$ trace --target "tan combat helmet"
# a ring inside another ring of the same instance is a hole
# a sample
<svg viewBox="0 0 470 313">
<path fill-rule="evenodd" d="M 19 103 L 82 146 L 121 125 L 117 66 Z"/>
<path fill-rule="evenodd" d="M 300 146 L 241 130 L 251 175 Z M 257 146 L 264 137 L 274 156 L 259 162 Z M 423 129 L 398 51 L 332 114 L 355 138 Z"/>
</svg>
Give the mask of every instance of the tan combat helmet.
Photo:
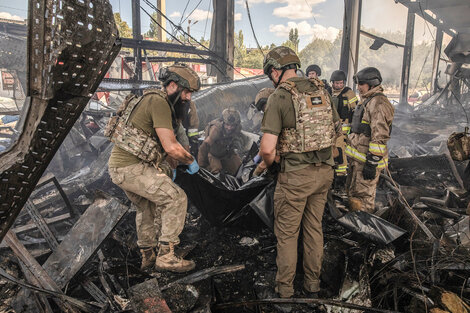
<svg viewBox="0 0 470 313">
<path fill-rule="evenodd" d="M 159 74 L 159 80 L 163 81 L 164 86 L 167 82 L 173 81 L 183 88 L 187 89 L 192 92 L 195 92 L 199 90 L 201 86 L 200 78 L 195 71 L 185 64 L 181 63 L 176 63 L 168 67 L 162 69 Z"/>
<path fill-rule="evenodd" d="M 274 48 L 266 54 L 263 64 L 263 70 L 266 75 L 270 76 L 270 72 L 272 67 L 276 69 L 282 69 L 286 68 L 287 69 L 291 68 L 295 69 L 301 67 L 301 63 L 299 58 L 295 52 L 291 49 L 287 47 L 283 46 L 279 46 Z"/>
<path fill-rule="evenodd" d="M 275 90 L 274 88 L 263 88 L 256 95 L 254 104 L 258 111 L 264 111 L 264 108 L 268 98 Z"/>
<path fill-rule="evenodd" d="M 240 124 L 241 122 L 240 112 L 234 108 L 232 107 L 230 107 L 222 111 L 222 118 L 224 123 L 229 125 L 236 126 Z"/>
</svg>

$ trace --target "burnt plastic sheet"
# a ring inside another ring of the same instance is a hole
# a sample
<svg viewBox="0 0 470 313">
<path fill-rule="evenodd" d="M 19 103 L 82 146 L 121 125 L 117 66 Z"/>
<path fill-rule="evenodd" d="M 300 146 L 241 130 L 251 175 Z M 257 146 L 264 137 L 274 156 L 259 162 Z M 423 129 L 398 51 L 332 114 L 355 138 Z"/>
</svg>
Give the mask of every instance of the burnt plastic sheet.
<svg viewBox="0 0 470 313">
<path fill-rule="evenodd" d="M 186 193 L 188 197 L 205 218 L 214 226 L 231 226 L 254 230 L 264 226 L 266 221 L 273 220 L 271 204 L 271 213 L 268 213 L 262 203 L 264 198 L 261 194 L 266 192 L 266 187 L 273 181 L 264 177 L 256 177 L 243 184 L 235 177 L 228 175 L 214 175 L 204 169 L 193 175 L 186 174 L 183 169 L 179 167 L 176 181 Z M 259 205 L 251 205 L 252 201 L 257 199 Z M 272 188 L 271 195 L 272 196 L 274 188 Z"/>
<path fill-rule="evenodd" d="M 339 224 L 353 232 L 362 236 L 376 243 L 386 245 L 397 239 L 406 233 L 406 231 L 395 225 L 379 217 L 364 211 L 350 212 L 344 214 L 336 208 L 332 196 L 328 196 L 327 206 L 331 215 Z"/>
</svg>

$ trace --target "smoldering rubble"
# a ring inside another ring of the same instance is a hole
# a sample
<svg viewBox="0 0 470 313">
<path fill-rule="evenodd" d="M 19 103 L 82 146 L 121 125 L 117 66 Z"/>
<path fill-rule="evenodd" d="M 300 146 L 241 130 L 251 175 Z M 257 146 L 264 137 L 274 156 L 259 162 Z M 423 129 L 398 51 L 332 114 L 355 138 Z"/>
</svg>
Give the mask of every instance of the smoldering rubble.
<svg viewBox="0 0 470 313">
<path fill-rule="evenodd" d="M 269 176 L 249 178 L 254 166 L 248 157 L 236 177 L 222 174 L 213 175 L 204 170 L 193 176 L 178 171 L 177 182 L 187 193 L 191 203 L 182 237 L 181 253 L 196 261 L 196 269 L 188 275 L 139 270 L 140 261 L 135 235 L 135 211 L 121 190 L 112 184 L 107 173 L 107 160 L 112 146 L 101 134 L 110 112 L 85 111 L 66 139 L 11 230 L 11 236 L 1 244 L 2 293 L 3 311 L 26 312 L 49 307 L 54 311 L 64 305 L 87 312 L 110 311 L 140 311 L 150 307 L 156 312 L 277 312 L 276 299 L 272 299 L 275 274 L 276 241 L 272 231 L 272 201 L 275 179 Z M 376 213 L 347 212 L 343 186 L 335 185 L 330 194 L 323 220 L 325 252 L 321 279 L 322 289 L 319 300 L 301 299 L 298 293 L 293 300 L 295 312 L 308 312 L 312 310 L 305 302 L 321 304 L 317 309 L 332 312 L 425 312 L 467 312 L 470 288 L 468 263 L 470 243 L 469 217 L 466 208 L 468 195 L 462 183 L 466 162 L 455 162 L 446 154 L 443 128 L 449 133 L 457 129 L 450 119 L 440 119 L 439 123 L 424 113 L 432 108 L 422 108 L 419 119 L 409 118 L 409 114 L 397 114 L 390 147 L 391 155 L 389 170 L 382 174 L 377 194 Z M 29 261 L 14 248 L 14 241 L 22 243 L 57 285 L 66 291 L 63 299 L 52 303 L 44 299 L 57 297 L 46 292 L 49 288 L 32 289 L 25 266 Z M 301 281 L 295 280 L 296 289 L 300 291 Z"/>
</svg>

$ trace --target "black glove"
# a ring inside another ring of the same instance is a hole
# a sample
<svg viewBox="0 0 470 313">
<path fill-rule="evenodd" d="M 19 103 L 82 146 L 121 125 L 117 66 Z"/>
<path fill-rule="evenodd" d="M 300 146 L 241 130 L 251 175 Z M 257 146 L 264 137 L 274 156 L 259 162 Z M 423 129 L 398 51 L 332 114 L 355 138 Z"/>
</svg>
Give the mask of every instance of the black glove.
<svg viewBox="0 0 470 313">
<path fill-rule="evenodd" d="M 372 180 L 376 177 L 377 173 L 376 169 L 379 163 L 382 159 L 382 157 L 381 156 L 377 156 L 370 153 L 368 153 L 366 158 L 366 162 L 363 169 L 362 173 L 365 180 Z"/>
<path fill-rule="evenodd" d="M 276 162 L 274 162 L 267 168 L 269 176 L 270 175 L 275 176 L 280 172 L 281 168 L 280 164 Z"/>
</svg>

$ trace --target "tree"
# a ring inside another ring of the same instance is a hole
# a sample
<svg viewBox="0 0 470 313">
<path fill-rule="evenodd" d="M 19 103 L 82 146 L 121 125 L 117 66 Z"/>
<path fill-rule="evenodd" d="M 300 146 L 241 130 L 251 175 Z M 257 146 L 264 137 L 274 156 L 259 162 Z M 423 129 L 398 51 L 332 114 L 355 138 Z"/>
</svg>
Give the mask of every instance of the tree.
<svg viewBox="0 0 470 313">
<path fill-rule="evenodd" d="M 126 22 L 121 19 L 120 13 L 114 13 L 114 18 L 119 32 L 119 36 L 123 38 L 132 38 L 132 29 L 128 26 L 127 22 Z"/>
<path fill-rule="evenodd" d="M 146 34 L 145 35 L 146 37 L 155 38 L 155 39 L 158 38 L 158 35 L 160 31 L 160 28 L 155 21 L 157 21 L 157 12 L 154 12 L 151 16 L 150 24 L 149 27 L 150 27 Z"/>
<path fill-rule="evenodd" d="M 289 40 L 293 45 L 294 49 L 293 49 L 297 54 L 298 50 L 299 42 L 300 41 L 298 33 L 298 29 L 296 28 L 292 29 L 290 29 L 289 34 Z"/>
<path fill-rule="evenodd" d="M 235 35 L 234 52 L 234 66 L 240 67 L 244 67 L 243 64 L 244 66 L 245 59 L 247 55 L 246 47 L 244 44 L 244 36 L 242 30 L 240 30 L 237 35 L 236 33 Z"/>
</svg>

